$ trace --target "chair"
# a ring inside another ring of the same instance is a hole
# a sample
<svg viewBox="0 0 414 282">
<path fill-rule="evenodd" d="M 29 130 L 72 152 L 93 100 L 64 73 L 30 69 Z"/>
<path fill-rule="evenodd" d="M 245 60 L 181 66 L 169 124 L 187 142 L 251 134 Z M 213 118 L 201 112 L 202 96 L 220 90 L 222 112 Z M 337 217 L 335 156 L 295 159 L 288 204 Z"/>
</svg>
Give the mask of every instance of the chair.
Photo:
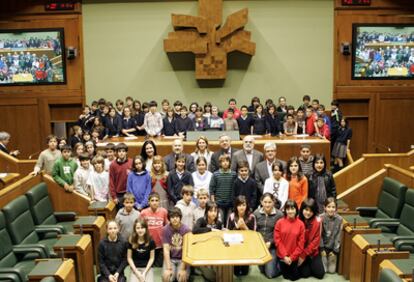
<svg viewBox="0 0 414 282">
<path fill-rule="evenodd" d="M 34 259 L 25 259 L 27 254 L 36 254 L 37 258 L 48 258 L 48 251 L 46 247 L 39 244 L 35 244 L 15 246 L 12 245 L 12 241 L 6 227 L 6 221 L 3 213 L 0 212 L 0 240 L 1 244 L 0 253 L 0 281 L 4 281 L 23 282 L 27 281 L 27 274 L 34 268 L 35 264 Z"/>
<path fill-rule="evenodd" d="M 401 282 L 403 281 L 396 273 L 389 269 L 383 269 L 380 273 L 379 282 Z"/>
<path fill-rule="evenodd" d="M 47 246 L 52 257 L 54 257 L 53 246 L 57 239 L 57 234 L 62 234 L 64 230 L 61 226 L 51 225 L 43 225 L 35 226 L 30 210 L 28 201 L 26 196 L 21 195 L 5 206 L 3 208 L 3 212 L 5 216 L 7 229 L 14 245 L 27 244 L 35 244 L 39 243 Z M 48 236 L 52 233 L 55 233 L 54 237 Z M 48 238 L 45 238 L 45 234 L 47 234 Z"/>
<path fill-rule="evenodd" d="M 351 225 L 354 221 L 360 225 L 366 223 L 365 225 L 368 225 L 372 227 L 373 222 L 382 221 L 390 219 L 399 219 L 403 205 L 405 201 L 405 197 L 407 189 L 405 185 L 389 177 L 385 177 L 383 181 L 382 187 L 377 207 L 359 207 L 356 209 L 359 213 L 359 215 L 343 215 L 343 218 Z M 383 232 L 391 232 L 391 230 L 385 226 L 381 228 Z"/>
<path fill-rule="evenodd" d="M 61 225 L 64 229 L 64 233 L 73 232 L 73 227 L 72 225 L 76 219 L 76 212 L 54 212 L 54 211 L 49 195 L 46 183 L 42 182 L 43 183 L 38 184 L 31 189 L 26 193 L 27 198 L 29 202 L 30 209 L 35 225 Z"/>
</svg>

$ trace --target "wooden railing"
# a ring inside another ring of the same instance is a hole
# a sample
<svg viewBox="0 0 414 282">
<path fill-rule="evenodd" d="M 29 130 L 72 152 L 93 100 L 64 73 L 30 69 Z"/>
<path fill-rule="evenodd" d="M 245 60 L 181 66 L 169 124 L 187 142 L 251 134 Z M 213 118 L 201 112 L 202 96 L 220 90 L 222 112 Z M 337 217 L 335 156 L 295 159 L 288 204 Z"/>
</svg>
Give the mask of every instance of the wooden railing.
<svg viewBox="0 0 414 282">
<path fill-rule="evenodd" d="M 409 169 L 414 163 L 414 150 L 409 151 L 411 152 L 405 153 L 381 154 L 363 154 L 362 158 L 359 159 L 340 171 L 334 174 L 334 177 L 338 194 L 346 191 L 351 187 L 355 185 L 379 170 L 384 167 L 385 164 L 391 164 L 405 169 Z"/>
<path fill-rule="evenodd" d="M 391 164 L 386 164 L 380 169 L 353 186 L 348 189 L 344 192 L 340 193 L 337 198 L 346 202 L 351 210 L 353 210 L 359 206 L 376 206 L 378 202 L 379 195 L 381 191 L 382 182 L 386 176 L 390 177 L 406 185 L 410 189 L 414 189 L 414 173 L 410 171 Z"/>
<path fill-rule="evenodd" d="M 36 185 L 42 182 L 46 183 L 48 188 L 49 196 L 51 200 L 55 211 L 73 211 L 80 215 L 88 215 L 88 209 L 90 202 L 88 198 L 76 192 L 70 193 L 67 192 L 55 182 L 51 176 L 40 174 L 36 176 L 28 175 L 25 177 L 5 188 L 0 191 L 0 208 L 2 208 L 17 197 L 24 194 Z"/>
<path fill-rule="evenodd" d="M 13 157 L 1 151 L 0 152 L 0 172 L 15 173 L 19 173 L 21 178 L 26 176 L 31 172 L 32 172 L 36 163 L 36 160 L 20 160 Z"/>
</svg>

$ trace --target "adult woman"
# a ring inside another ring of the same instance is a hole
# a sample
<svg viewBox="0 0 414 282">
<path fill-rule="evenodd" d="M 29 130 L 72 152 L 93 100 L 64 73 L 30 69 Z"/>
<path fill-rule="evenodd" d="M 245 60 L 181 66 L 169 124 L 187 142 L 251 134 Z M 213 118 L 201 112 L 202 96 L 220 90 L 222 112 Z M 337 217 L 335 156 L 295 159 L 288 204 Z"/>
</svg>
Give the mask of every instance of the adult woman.
<svg viewBox="0 0 414 282">
<path fill-rule="evenodd" d="M 202 156 L 206 159 L 207 163 L 207 167 L 209 166 L 213 152 L 208 149 L 209 143 L 208 145 L 208 140 L 206 137 L 202 136 L 200 136 L 196 141 L 195 148 L 196 146 L 195 151 L 190 155 L 194 158 L 194 162 L 196 162 L 199 157 Z"/>
<path fill-rule="evenodd" d="M 143 144 L 142 149 L 141 147 L 141 152 L 140 154 L 145 161 L 146 163 L 146 170 L 150 172 L 152 167 L 153 158 L 156 154 L 157 156 L 157 149 L 155 143 L 151 140 L 146 140 Z"/>
</svg>

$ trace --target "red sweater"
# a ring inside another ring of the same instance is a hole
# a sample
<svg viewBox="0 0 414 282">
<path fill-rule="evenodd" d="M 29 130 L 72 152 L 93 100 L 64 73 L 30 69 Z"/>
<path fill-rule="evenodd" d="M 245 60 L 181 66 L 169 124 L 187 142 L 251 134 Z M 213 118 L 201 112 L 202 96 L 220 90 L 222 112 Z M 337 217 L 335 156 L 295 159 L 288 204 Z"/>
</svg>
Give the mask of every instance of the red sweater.
<svg viewBox="0 0 414 282">
<path fill-rule="evenodd" d="M 315 114 L 312 114 L 312 116 L 307 118 L 306 119 L 306 135 L 307 133 L 310 137 L 311 136 L 315 134 L 315 128 L 314 123 L 316 122 L 316 118 Z"/>
<path fill-rule="evenodd" d="M 126 191 L 126 186 L 127 182 L 128 174 L 132 166 L 132 160 L 128 158 L 125 162 L 121 163 L 117 161 L 118 160 L 112 162 L 109 169 L 109 182 L 110 194 L 112 198 L 113 199 L 117 199 L 116 194 L 119 193 L 125 193 Z"/>
<path fill-rule="evenodd" d="M 277 250 L 277 256 L 282 259 L 287 256 L 291 258 L 292 261 L 296 261 L 299 257 L 303 251 L 305 239 L 305 227 L 303 223 L 299 218 L 291 219 L 285 217 L 277 222 L 274 229 L 274 239 Z"/>
<path fill-rule="evenodd" d="M 305 227 L 305 248 L 300 256 L 303 260 L 304 259 L 308 256 L 313 257 L 317 255 L 318 256 L 321 237 L 321 220 L 319 217 L 315 216 L 306 229 Z"/>
</svg>

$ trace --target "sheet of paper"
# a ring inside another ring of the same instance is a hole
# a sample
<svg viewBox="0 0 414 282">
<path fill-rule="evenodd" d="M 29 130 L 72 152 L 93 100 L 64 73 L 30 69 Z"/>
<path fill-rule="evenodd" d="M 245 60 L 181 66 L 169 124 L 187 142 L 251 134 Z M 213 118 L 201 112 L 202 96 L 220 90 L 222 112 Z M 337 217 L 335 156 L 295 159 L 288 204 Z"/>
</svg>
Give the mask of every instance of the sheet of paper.
<svg viewBox="0 0 414 282">
<path fill-rule="evenodd" d="M 223 239 L 225 243 L 227 243 L 231 245 L 236 244 L 242 244 L 244 239 L 242 234 L 240 233 L 224 233 L 223 235 Z"/>
</svg>

